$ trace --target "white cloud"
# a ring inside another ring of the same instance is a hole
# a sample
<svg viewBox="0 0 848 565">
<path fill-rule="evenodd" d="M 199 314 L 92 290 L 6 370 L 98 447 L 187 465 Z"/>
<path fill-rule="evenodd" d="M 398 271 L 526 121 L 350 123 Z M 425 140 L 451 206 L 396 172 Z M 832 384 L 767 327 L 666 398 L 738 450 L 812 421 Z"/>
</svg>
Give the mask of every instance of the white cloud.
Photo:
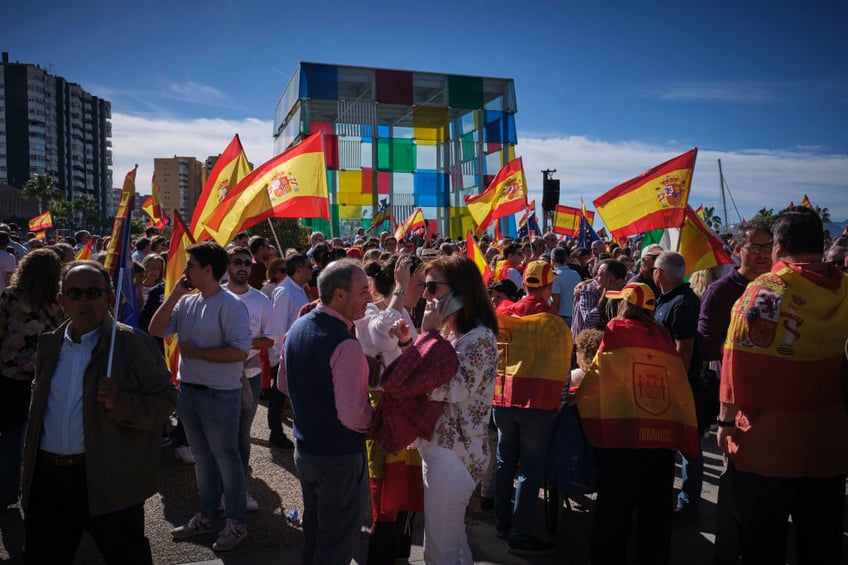
<svg viewBox="0 0 848 565">
<path fill-rule="evenodd" d="M 791 201 L 798 203 L 806 192 L 814 204 L 829 208 L 834 220 L 848 219 L 848 155 L 828 155 L 814 152 L 807 148 L 791 148 L 779 151 L 752 149 L 741 151 L 700 150 L 698 156 L 690 201 L 694 208 L 699 204 L 720 207 L 719 181 L 717 159 L 721 158 L 726 180 L 741 215 L 749 219 L 762 207 L 781 209 Z M 555 177 L 561 180 L 561 204 L 579 205 L 581 195 L 590 208 L 592 200 L 607 190 L 649 168 L 691 148 L 672 143 L 662 146 L 637 141 L 609 142 L 578 136 L 556 137 L 520 132 L 516 154 L 522 156 L 531 191 L 541 208 L 541 169 L 557 169 Z M 243 120 L 147 118 L 118 113 L 112 115 L 114 186 L 120 186 L 125 173 L 138 163 L 137 187 L 144 194 L 153 170 L 153 159 L 157 157 L 193 156 L 201 160 L 222 152 L 235 133 L 239 134 L 249 160 L 258 166 L 273 155 L 272 122 L 251 118 Z M 728 220 L 735 223 L 736 217 L 731 206 Z"/>
</svg>

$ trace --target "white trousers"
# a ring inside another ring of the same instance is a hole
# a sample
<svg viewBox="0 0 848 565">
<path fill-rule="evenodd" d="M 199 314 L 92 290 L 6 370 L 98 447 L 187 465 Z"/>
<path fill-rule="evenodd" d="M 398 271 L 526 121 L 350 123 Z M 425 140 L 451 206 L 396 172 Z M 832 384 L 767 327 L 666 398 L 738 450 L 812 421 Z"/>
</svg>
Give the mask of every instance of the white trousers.
<svg viewBox="0 0 848 565">
<path fill-rule="evenodd" d="M 423 465 L 425 531 L 424 548 L 424 560 L 427 565 L 473 565 L 473 559 L 468 542 L 465 524 L 465 512 L 476 484 L 466 467 L 456 454 L 451 450 L 433 445 L 419 447 Z"/>
</svg>

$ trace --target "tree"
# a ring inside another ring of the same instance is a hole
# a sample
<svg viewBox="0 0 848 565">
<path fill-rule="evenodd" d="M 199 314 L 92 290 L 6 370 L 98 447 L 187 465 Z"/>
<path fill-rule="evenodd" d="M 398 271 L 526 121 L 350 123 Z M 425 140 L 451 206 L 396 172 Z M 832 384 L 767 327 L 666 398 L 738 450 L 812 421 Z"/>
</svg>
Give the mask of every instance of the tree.
<svg viewBox="0 0 848 565">
<path fill-rule="evenodd" d="M 81 226 L 85 229 L 91 229 L 92 225 L 92 220 L 94 220 L 98 211 L 98 205 L 94 198 L 89 195 L 83 195 L 74 198 L 71 202 L 75 217 L 78 214 L 81 218 Z"/>
<path fill-rule="evenodd" d="M 50 204 L 62 196 L 62 192 L 56 187 L 54 178 L 49 174 L 38 174 L 31 178 L 24 184 L 22 192 L 23 197 L 29 199 L 39 201 L 39 212 L 42 213 L 50 208 Z"/>
<path fill-rule="evenodd" d="M 55 223 L 65 229 L 73 229 L 74 225 L 74 209 L 72 201 L 62 200 L 55 200 L 50 207 L 53 218 Z"/>
<path fill-rule="evenodd" d="M 755 222 L 761 222 L 769 226 L 773 221 L 774 217 L 774 212 L 772 208 L 767 209 L 763 206 L 757 213 L 750 221 Z"/>
<path fill-rule="evenodd" d="M 299 223 L 298 219 L 292 218 L 275 218 L 271 220 L 282 248 L 278 250 L 281 256 L 284 255 L 286 249 L 291 248 L 304 248 L 307 240 L 307 229 Z M 271 244 L 276 247 L 277 244 L 266 220 L 249 229 L 251 235 L 259 235 L 268 239 Z"/>
<path fill-rule="evenodd" d="M 715 214 L 715 207 L 704 207 L 703 210 L 705 223 L 711 228 L 717 230 L 722 225 L 722 220 L 719 216 Z"/>
<path fill-rule="evenodd" d="M 820 217 L 823 224 L 827 224 L 831 222 L 831 216 L 828 208 L 826 207 L 823 208 L 819 206 L 815 206 L 815 210 Z"/>
</svg>

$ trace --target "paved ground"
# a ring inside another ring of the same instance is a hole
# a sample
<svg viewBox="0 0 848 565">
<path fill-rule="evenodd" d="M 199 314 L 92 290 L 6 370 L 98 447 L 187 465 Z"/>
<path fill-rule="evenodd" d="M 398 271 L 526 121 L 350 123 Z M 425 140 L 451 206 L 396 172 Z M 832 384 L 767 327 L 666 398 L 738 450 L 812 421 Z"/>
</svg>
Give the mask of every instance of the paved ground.
<svg viewBox="0 0 848 565">
<path fill-rule="evenodd" d="M 146 526 L 156 564 L 211 563 L 230 565 L 277 565 L 298 563 L 302 536 L 299 529 L 286 523 L 285 514 L 291 508 L 301 509 L 302 500 L 293 465 L 292 452 L 270 447 L 266 440 L 265 407 L 260 405 L 254 425 L 251 460 L 252 476 L 248 482 L 250 491 L 259 502 L 260 511 L 248 515 L 249 537 L 233 552 L 217 555 L 210 549 L 214 538 L 196 538 L 175 543 L 169 534 L 170 529 L 186 520 L 195 512 L 198 505 L 193 466 L 180 464 L 173 458 L 173 448 L 163 448 L 162 483 L 160 492 L 146 502 Z M 527 559 L 515 557 L 507 552 L 507 543 L 494 535 L 494 516 L 479 509 L 479 500 L 475 495 L 469 508 L 466 521 L 471 546 L 476 562 L 509 565 L 585 564 L 591 528 L 592 499 L 573 500 L 569 511 L 564 504 L 552 534 L 547 530 L 544 515 L 544 502 L 540 499 L 537 527 L 538 534 L 557 544 L 558 552 L 545 558 Z M 712 562 L 715 500 L 721 460 L 714 447 L 715 441 L 713 436 L 704 441 L 706 472 L 700 522 L 674 532 L 672 562 L 690 565 L 706 565 Z M 15 508 L 0 513 L 0 563 L 20 563 L 20 550 L 23 538 L 23 526 L 19 510 Z M 103 562 L 96 547 L 86 536 L 77 554 L 75 564 L 95 565 Z M 423 520 L 417 519 L 411 563 L 422 563 Z M 362 539 L 363 553 L 367 538 L 368 518 L 364 515 Z M 848 564 L 848 538 L 846 540 L 844 562 Z M 356 562 L 364 563 L 364 554 Z"/>
</svg>

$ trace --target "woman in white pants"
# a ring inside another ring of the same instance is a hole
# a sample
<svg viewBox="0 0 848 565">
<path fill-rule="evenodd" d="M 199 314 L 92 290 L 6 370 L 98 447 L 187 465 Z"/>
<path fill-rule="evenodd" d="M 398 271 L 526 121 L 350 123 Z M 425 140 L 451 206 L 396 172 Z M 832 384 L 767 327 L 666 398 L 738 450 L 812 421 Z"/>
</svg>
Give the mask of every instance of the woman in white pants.
<svg viewBox="0 0 848 565">
<path fill-rule="evenodd" d="M 466 509 L 472 493 L 485 472 L 489 458 L 488 425 L 495 380 L 498 356 L 496 339 L 497 321 L 477 265 L 465 256 L 455 255 L 441 256 L 425 264 L 425 290 L 423 296 L 428 302 L 422 325 L 422 332 L 438 329 L 456 350 L 460 367 L 452 380 L 428 393 L 429 400 L 444 402 L 444 408 L 431 438 L 418 440 L 418 446 L 423 462 L 425 524 L 424 556 L 426 564 L 472 564 L 473 560 L 468 543 L 464 521 Z"/>
</svg>

